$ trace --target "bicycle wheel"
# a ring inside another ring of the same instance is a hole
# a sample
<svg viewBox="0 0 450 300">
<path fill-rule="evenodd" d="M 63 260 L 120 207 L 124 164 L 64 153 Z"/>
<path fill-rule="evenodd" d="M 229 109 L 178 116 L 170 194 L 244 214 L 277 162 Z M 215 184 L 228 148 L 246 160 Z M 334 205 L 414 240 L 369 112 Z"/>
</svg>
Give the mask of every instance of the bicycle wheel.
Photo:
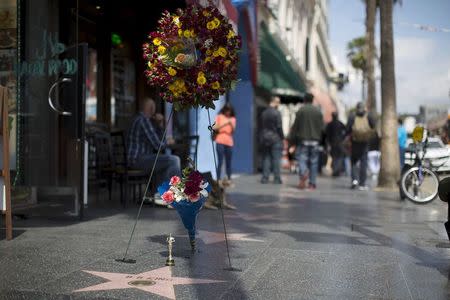
<svg viewBox="0 0 450 300">
<path fill-rule="evenodd" d="M 419 167 L 413 167 L 406 171 L 403 175 L 401 179 L 401 187 L 404 194 L 408 199 L 415 203 L 422 204 L 428 203 L 435 199 L 438 193 L 438 189 L 439 181 L 437 175 L 431 170 L 427 168 L 423 167 L 419 169 Z"/>
</svg>

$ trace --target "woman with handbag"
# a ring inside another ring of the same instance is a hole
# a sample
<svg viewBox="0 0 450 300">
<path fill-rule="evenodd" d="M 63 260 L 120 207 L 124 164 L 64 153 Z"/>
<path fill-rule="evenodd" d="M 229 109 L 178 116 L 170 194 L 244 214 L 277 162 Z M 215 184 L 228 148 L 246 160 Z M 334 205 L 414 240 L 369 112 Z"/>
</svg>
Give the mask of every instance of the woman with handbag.
<svg viewBox="0 0 450 300">
<path fill-rule="evenodd" d="M 232 151 L 234 144 L 233 136 L 236 126 L 236 122 L 235 113 L 233 108 L 230 103 L 226 103 L 215 118 L 215 123 L 213 127 L 216 134 L 215 140 L 216 144 L 216 148 L 218 159 L 217 173 L 218 177 L 217 180 L 221 180 L 221 173 L 223 162 L 225 161 L 227 179 L 223 180 L 222 183 L 225 186 L 229 186 L 232 184 L 231 179 L 232 168 L 231 167 Z"/>
</svg>

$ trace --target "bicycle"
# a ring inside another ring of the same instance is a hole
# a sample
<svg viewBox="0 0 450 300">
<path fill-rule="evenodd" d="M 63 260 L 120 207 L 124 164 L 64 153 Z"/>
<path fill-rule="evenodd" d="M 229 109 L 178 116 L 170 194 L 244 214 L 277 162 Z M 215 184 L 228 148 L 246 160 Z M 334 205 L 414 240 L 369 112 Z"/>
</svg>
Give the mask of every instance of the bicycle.
<svg viewBox="0 0 450 300">
<path fill-rule="evenodd" d="M 424 163 L 428 142 L 428 138 L 423 142 L 415 142 L 413 145 L 413 150 L 408 152 L 414 155 L 414 161 L 413 165 L 406 165 L 402 171 L 400 182 L 400 196 L 402 200 L 406 198 L 417 204 L 425 204 L 434 200 L 438 194 L 439 179 L 430 162 L 425 167 Z"/>
</svg>

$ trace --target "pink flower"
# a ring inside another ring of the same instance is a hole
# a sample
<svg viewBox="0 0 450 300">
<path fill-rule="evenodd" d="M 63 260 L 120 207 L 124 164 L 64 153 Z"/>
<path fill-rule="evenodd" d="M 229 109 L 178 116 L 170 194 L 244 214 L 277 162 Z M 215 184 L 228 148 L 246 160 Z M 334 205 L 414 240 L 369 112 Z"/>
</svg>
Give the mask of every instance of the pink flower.
<svg viewBox="0 0 450 300">
<path fill-rule="evenodd" d="M 197 194 L 191 195 L 189 196 L 189 200 L 192 202 L 196 202 L 200 199 L 200 195 L 198 192 Z"/>
<path fill-rule="evenodd" d="M 180 177 L 176 176 L 172 176 L 174 177 L 171 177 L 170 181 L 170 185 L 173 185 L 171 186 L 179 184 L 181 181 Z"/>
<path fill-rule="evenodd" d="M 166 191 L 162 196 L 162 198 L 166 203 L 170 203 L 169 204 L 173 202 L 175 198 L 174 197 L 174 193 L 171 191 L 170 190 Z"/>
</svg>

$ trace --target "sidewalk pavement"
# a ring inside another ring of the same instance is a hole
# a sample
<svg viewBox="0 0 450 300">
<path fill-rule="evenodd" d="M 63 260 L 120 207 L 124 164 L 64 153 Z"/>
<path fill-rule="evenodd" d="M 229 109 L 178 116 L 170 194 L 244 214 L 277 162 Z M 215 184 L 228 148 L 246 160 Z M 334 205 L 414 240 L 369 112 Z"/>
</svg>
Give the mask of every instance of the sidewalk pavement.
<svg viewBox="0 0 450 300">
<path fill-rule="evenodd" d="M 258 176 L 242 176 L 235 180 L 236 187 L 228 192 L 227 200 L 239 208 L 235 211 L 224 211 L 229 237 L 229 247 L 232 266 L 242 271 L 227 271 L 228 264 L 220 211 L 201 210 L 198 220 L 199 237 L 197 241 L 198 251 L 192 255 L 186 233 L 175 211 L 164 208 L 144 207 L 128 256 L 137 260 L 136 264 L 119 263 L 114 260 L 123 256 L 137 211 L 137 206 L 124 210 L 117 209 L 87 210 L 87 218 L 82 222 L 34 217 L 24 220 L 15 220 L 15 239 L 11 241 L 0 240 L 0 299 L 436 299 L 449 299 L 450 251 L 443 223 L 446 219 L 447 206 L 439 200 L 420 206 L 400 201 L 396 193 L 378 193 L 371 191 L 354 191 L 349 189 L 349 178 L 320 177 L 317 191 L 301 191 L 296 188 L 297 176 L 283 175 L 284 185 L 260 184 Z M 169 233 L 175 236 L 174 253 L 175 267 L 164 267 L 168 249 L 165 240 Z"/>
</svg>

